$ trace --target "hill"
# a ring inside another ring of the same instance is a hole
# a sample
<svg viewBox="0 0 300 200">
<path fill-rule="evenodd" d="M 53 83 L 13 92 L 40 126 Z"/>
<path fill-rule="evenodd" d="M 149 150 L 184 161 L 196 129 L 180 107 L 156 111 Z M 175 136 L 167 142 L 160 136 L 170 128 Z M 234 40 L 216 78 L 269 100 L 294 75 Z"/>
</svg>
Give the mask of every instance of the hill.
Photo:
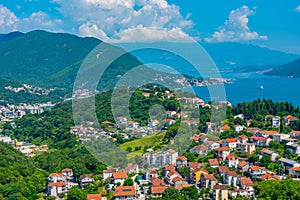
<svg viewBox="0 0 300 200">
<path fill-rule="evenodd" d="M 293 61 L 289 63 L 273 69 L 265 73 L 267 75 L 276 76 L 289 77 L 300 78 L 300 58 L 298 59 Z"/>
<path fill-rule="evenodd" d="M 26 83 L 41 87 L 56 87 L 72 89 L 77 72 L 81 64 L 90 51 L 103 41 L 93 38 L 82 38 L 74 35 L 61 33 L 52 33 L 44 31 L 33 31 L 22 35 L 22 34 L 13 33 L 1 36 L 5 42 L 0 42 L 0 67 L 1 73 L 0 77 L 11 80 L 15 80 L 21 83 Z M 124 73 L 133 66 L 139 65 L 141 64 L 136 58 L 129 54 L 127 54 L 115 61 L 111 66 L 112 70 L 108 73 L 104 73 L 104 80 L 110 80 L 109 84 L 112 84 L 113 80 L 117 80 L 115 74 L 120 74 Z M 113 69 L 117 72 L 112 73 Z M 111 47 L 108 43 L 107 45 Z"/>
<path fill-rule="evenodd" d="M 12 33 L 4 34 L 0 34 L 0 42 L 7 42 L 16 38 L 20 36 L 23 36 L 24 34 L 25 33 L 17 32 L 10 32 Z"/>
<path fill-rule="evenodd" d="M 227 42 L 223 43 L 207 43 L 201 44 L 210 55 L 220 69 L 225 69 L 229 68 L 242 67 L 248 68 L 250 66 L 279 66 L 286 63 L 290 62 L 295 59 L 299 57 L 299 55 L 291 54 L 273 50 L 270 49 L 248 44 L 234 43 Z"/>
</svg>

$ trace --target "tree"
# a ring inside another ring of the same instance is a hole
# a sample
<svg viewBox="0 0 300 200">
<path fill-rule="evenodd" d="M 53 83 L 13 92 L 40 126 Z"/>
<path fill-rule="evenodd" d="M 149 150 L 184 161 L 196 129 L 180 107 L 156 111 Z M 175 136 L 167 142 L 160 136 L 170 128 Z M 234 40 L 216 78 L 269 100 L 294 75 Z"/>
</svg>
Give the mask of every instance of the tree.
<svg viewBox="0 0 300 200">
<path fill-rule="evenodd" d="M 173 187 L 170 187 L 166 189 L 163 194 L 163 198 L 161 199 L 166 200 L 172 200 L 170 199 L 174 200 L 176 199 L 177 200 L 188 200 L 188 198 L 182 195 L 178 190 Z"/>
<path fill-rule="evenodd" d="M 183 166 L 185 167 L 178 168 L 178 172 L 183 176 L 186 177 L 190 176 L 190 170 L 187 166 Z"/>
<path fill-rule="evenodd" d="M 129 178 L 125 179 L 125 180 L 123 185 L 126 186 L 133 186 L 134 184 L 134 180 L 133 182 L 132 178 Z"/>
<path fill-rule="evenodd" d="M 67 198 L 69 200 L 83 200 L 84 198 L 84 196 L 82 190 L 75 186 L 71 188 L 68 193 Z"/>
<path fill-rule="evenodd" d="M 190 187 L 182 188 L 184 189 L 180 192 L 189 199 L 192 200 L 196 200 L 200 197 L 199 196 L 198 190 L 195 185 L 193 185 Z"/>
<path fill-rule="evenodd" d="M 265 167 L 268 167 L 271 162 L 270 156 L 266 155 L 264 155 L 261 160 L 261 165 Z"/>
</svg>

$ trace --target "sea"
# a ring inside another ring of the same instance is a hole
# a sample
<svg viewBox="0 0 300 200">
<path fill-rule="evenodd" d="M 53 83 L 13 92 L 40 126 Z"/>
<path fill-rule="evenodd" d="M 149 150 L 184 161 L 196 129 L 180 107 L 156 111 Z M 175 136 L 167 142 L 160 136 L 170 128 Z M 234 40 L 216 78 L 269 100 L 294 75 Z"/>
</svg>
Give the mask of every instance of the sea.
<svg viewBox="0 0 300 200">
<path fill-rule="evenodd" d="M 221 73 L 222 78 L 229 78 L 234 79 L 232 83 L 207 86 L 200 86 L 189 88 L 185 88 L 184 91 L 189 91 L 193 92 L 202 99 L 206 102 L 211 101 L 229 101 L 233 105 L 242 102 L 250 102 L 257 99 L 270 99 L 276 102 L 286 101 L 292 103 L 293 105 L 300 106 L 300 78 L 274 77 L 256 73 L 243 73 L 227 72 L 225 73 Z"/>
</svg>

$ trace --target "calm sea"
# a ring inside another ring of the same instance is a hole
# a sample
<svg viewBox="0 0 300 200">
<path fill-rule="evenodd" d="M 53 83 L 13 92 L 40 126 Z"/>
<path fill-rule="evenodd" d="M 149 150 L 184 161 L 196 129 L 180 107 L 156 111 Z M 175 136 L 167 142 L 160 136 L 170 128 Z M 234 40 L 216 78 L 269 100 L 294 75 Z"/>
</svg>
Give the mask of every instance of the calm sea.
<svg viewBox="0 0 300 200">
<path fill-rule="evenodd" d="M 290 102 L 296 105 L 300 106 L 300 79 L 296 78 L 290 78 L 272 77 L 254 73 L 222 73 L 222 78 L 233 78 L 236 80 L 230 84 L 224 84 L 225 91 L 225 95 L 222 94 L 222 91 L 219 96 L 217 92 L 210 92 L 220 90 L 221 85 L 217 85 L 206 87 L 193 87 L 196 94 L 207 102 L 212 100 L 214 101 L 223 100 L 226 95 L 226 100 L 230 102 L 234 105 L 240 102 L 249 102 L 259 98 L 271 99 L 274 101 L 285 101 Z M 191 91 L 191 88 L 187 88 L 186 90 Z"/>
</svg>

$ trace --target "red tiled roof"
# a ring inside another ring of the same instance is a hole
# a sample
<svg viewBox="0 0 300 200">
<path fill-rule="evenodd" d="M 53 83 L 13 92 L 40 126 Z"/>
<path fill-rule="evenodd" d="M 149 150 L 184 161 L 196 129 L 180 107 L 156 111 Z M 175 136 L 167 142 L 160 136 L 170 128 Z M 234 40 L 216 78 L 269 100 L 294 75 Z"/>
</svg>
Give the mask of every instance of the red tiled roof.
<svg viewBox="0 0 300 200">
<path fill-rule="evenodd" d="M 224 173 L 230 170 L 229 169 L 227 166 L 219 166 L 218 169 L 220 173 Z"/>
<path fill-rule="evenodd" d="M 134 186 L 120 186 L 116 187 L 116 189 L 114 193 L 114 197 L 120 197 L 131 196 L 135 196 L 135 191 Z"/>
<path fill-rule="evenodd" d="M 256 141 L 261 140 L 265 141 L 268 139 L 264 137 L 254 136 L 253 136 L 250 138 Z"/>
<path fill-rule="evenodd" d="M 113 175 L 114 179 L 125 179 L 129 176 L 127 176 L 127 172 L 114 172 Z"/>
<path fill-rule="evenodd" d="M 229 125 L 225 124 L 227 125 L 225 125 L 219 129 L 223 130 L 229 130 L 230 129 Z"/>
<path fill-rule="evenodd" d="M 213 181 L 216 181 L 217 180 L 214 176 L 213 174 L 205 174 L 203 175 L 205 179 Z"/>
<path fill-rule="evenodd" d="M 203 168 L 199 168 L 197 169 L 196 169 L 192 172 L 195 173 L 199 171 L 202 171 L 207 173 L 209 172 L 205 169 Z"/>
<path fill-rule="evenodd" d="M 175 171 L 175 169 L 174 165 L 165 165 L 165 167 L 164 167 L 166 171 Z"/>
<path fill-rule="evenodd" d="M 199 163 L 197 162 L 188 162 L 188 164 L 191 169 L 195 169 L 199 168 Z"/>
<path fill-rule="evenodd" d="M 278 131 L 259 131 L 261 134 L 270 135 L 278 134 Z"/>
<path fill-rule="evenodd" d="M 231 160 L 236 159 L 234 155 L 235 154 L 230 154 L 225 158 Z"/>
<path fill-rule="evenodd" d="M 218 166 L 219 164 L 218 160 L 216 159 L 208 159 L 208 162 L 210 166 Z"/>
<path fill-rule="evenodd" d="M 297 120 L 297 118 L 291 115 L 289 115 L 287 116 L 283 117 L 289 120 Z"/>
<path fill-rule="evenodd" d="M 237 171 L 227 171 L 226 173 L 227 175 L 237 177 L 238 176 L 236 172 Z"/>
<path fill-rule="evenodd" d="M 225 185 L 215 185 L 215 187 L 213 188 L 220 190 L 227 190 L 227 186 Z"/>
<path fill-rule="evenodd" d="M 88 194 L 87 196 L 87 200 L 102 200 L 102 195 L 100 194 Z"/>
<path fill-rule="evenodd" d="M 238 141 L 238 138 L 227 138 L 226 141 L 228 143 L 234 143 Z"/>
<path fill-rule="evenodd" d="M 229 147 L 225 146 L 223 147 L 217 148 L 216 151 L 229 151 L 231 149 Z"/>
<path fill-rule="evenodd" d="M 64 182 L 56 182 L 54 183 L 49 183 L 49 187 L 62 187 L 66 185 L 66 183 Z"/>
<path fill-rule="evenodd" d="M 176 177 L 172 179 L 174 180 L 172 180 L 174 183 L 178 181 L 181 181 L 186 180 L 179 176 Z"/>
<path fill-rule="evenodd" d="M 85 175 L 81 175 L 79 178 L 79 180 L 81 180 L 87 177 L 90 178 L 92 178 L 92 175 L 90 174 L 83 174 Z"/>
<path fill-rule="evenodd" d="M 245 135 L 241 135 L 237 137 L 239 137 L 239 138 L 243 139 L 247 139 L 249 138 Z"/>
<path fill-rule="evenodd" d="M 296 171 L 300 171 L 300 167 L 293 167 L 292 170 Z"/>
<path fill-rule="evenodd" d="M 52 177 L 56 176 L 61 177 L 63 177 L 63 174 L 61 173 L 52 173 L 48 176 Z"/>
<path fill-rule="evenodd" d="M 282 179 L 278 176 L 276 176 L 268 173 L 263 175 L 260 177 L 262 180 L 273 180 L 271 179 L 275 180 L 273 179 L 277 180 L 281 180 Z"/>
<path fill-rule="evenodd" d="M 108 170 L 103 170 L 103 173 L 112 173 L 116 172 L 116 169 L 106 169 Z"/>
<path fill-rule="evenodd" d="M 188 159 L 184 156 L 180 156 L 176 158 L 176 160 L 180 160 L 184 161 Z"/>
<path fill-rule="evenodd" d="M 241 162 L 237 165 L 240 167 L 244 167 L 249 164 L 248 162 L 244 161 Z"/>
<path fill-rule="evenodd" d="M 265 167 L 261 167 L 253 165 L 249 167 L 251 168 L 250 169 L 253 171 L 256 171 L 260 169 L 265 171 L 267 169 Z"/>
<path fill-rule="evenodd" d="M 241 181 L 243 185 L 248 186 L 252 186 L 253 184 L 252 180 L 248 177 L 241 177 L 240 180 Z"/>
<path fill-rule="evenodd" d="M 73 170 L 69 168 L 66 168 L 61 171 L 63 172 L 71 172 Z"/>
<path fill-rule="evenodd" d="M 153 186 L 164 186 L 165 185 L 164 181 L 156 177 L 151 177 L 150 180 Z"/>
<path fill-rule="evenodd" d="M 207 151 L 208 149 L 209 148 L 204 145 L 200 145 L 193 147 L 196 148 L 201 151 Z"/>
<path fill-rule="evenodd" d="M 154 194 L 160 194 L 164 193 L 164 191 L 169 187 L 165 186 L 154 186 L 156 187 L 151 187 L 151 193 Z"/>
</svg>

